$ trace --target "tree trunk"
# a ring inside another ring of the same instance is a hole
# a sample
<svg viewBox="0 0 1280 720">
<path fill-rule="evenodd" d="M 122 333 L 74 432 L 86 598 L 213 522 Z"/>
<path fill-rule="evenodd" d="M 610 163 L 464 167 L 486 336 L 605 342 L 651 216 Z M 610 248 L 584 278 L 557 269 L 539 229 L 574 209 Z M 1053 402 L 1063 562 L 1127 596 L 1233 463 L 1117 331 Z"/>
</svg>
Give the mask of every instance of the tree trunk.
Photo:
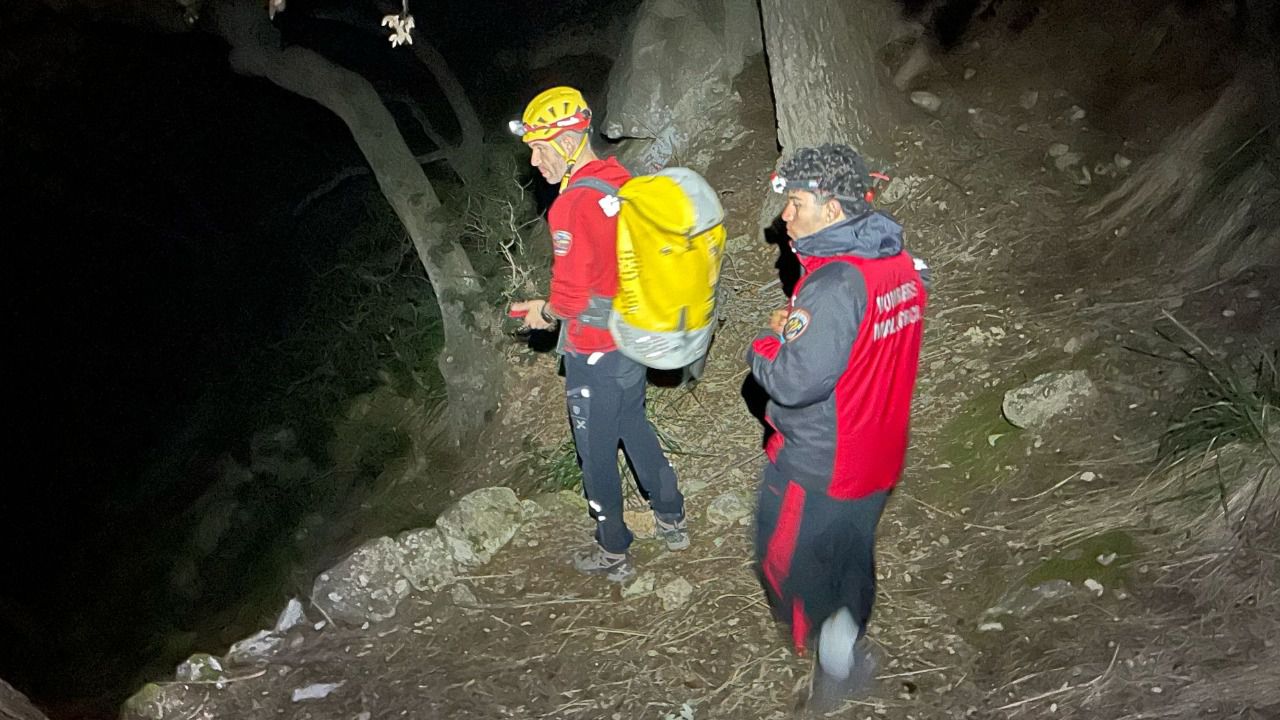
<svg viewBox="0 0 1280 720">
<path fill-rule="evenodd" d="M 876 38 L 885 37 L 890 25 L 892 8 L 881 0 L 760 0 L 765 48 L 776 107 L 779 146 L 786 153 L 827 142 L 847 143 L 878 165 L 891 161 L 889 95 L 884 91 Z"/>
<path fill-rule="evenodd" d="M 497 316 L 483 301 L 480 280 L 461 246 L 444 238 L 444 224 L 434 215 L 441 203 L 390 114 L 370 83 L 363 77 L 333 63 L 313 51 L 299 47 L 281 48 L 279 36 L 260 3 L 249 0 L 226 0 L 215 5 L 214 24 L 219 35 L 231 45 L 230 63 L 235 71 L 265 78 L 279 86 L 319 103 L 343 119 L 370 166 L 385 197 L 408 232 L 439 302 L 445 333 L 445 346 L 437 361 L 446 384 L 452 427 L 460 436 L 480 427 L 496 404 L 501 374 L 491 345 L 497 334 Z"/>
</svg>

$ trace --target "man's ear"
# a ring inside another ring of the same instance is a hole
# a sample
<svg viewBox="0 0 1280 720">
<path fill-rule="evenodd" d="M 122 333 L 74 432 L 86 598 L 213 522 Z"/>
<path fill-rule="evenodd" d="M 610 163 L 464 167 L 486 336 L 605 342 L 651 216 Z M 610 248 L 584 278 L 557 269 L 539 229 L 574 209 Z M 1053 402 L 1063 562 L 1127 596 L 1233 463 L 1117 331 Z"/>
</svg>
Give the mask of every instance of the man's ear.
<svg viewBox="0 0 1280 720">
<path fill-rule="evenodd" d="M 843 207 L 836 198 L 830 198 L 823 204 L 823 217 L 826 222 L 834 222 L 844 218 L 844 212 Z"/>
<path fill-rule="evenodd" d="M 562 150 L 568 155 L 572 155 L 577 148 L 580 141 L 581 143 L 581 137 L 571 132 L 566 132 L 561 135 L 559 139 L 559 143 Z"/>
</svg>

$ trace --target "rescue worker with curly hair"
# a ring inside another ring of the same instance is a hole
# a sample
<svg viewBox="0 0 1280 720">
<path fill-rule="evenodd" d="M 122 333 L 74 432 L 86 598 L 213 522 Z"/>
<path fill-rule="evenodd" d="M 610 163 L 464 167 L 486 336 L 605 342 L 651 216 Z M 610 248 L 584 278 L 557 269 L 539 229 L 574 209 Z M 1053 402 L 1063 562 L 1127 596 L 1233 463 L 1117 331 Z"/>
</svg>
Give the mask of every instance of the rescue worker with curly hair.
<svg viewBox="0 0 1280 720">
<path fill-rule="evenodd" d="M 865 632 L 875 598 L 875 530 L 887 499 L 902 471 L 906 454 L 911 401 L 917 374 L 927 296 L 924 265 L 903 250 L 902 227 L 890 215 L 872 209 L 871 179 L 859 154 L 843 144 L 799 149 L 770 180 L 775 191 L 787 195 L 782 217 L 791 246 L 804 270 L 785 310 L 775 311 L 769 325 L 751 345 L 746 357 L 755 379 L 770 397 L 765 419 L 776 431 L 766 443 L 767 462 L 758 492 L 756 559 L 761 580 L 776 617 L 790 625 L 793 644 L 801 653 L 816 637 L 819 666 L 826 675 L 843 682 L 855 666 L 855 643 Z"/>
<path fill-rule="evenodd" d="M 635 574 L 628 549 L 634 537 L 623 520 L 623 495 L 617 460 L 619 447 L 623 450 L 642 493 L 654 512 L 657 531 L 670 550 L 684 550 L 690 543 L 678 481 L 645 414 L 646 369 L 618 351 L 606 323 L 618 287 L 615 214 L 605 210 L 610 198 L 594 187 L 570 185 L 572 181 L 595 177 L 616 188 L 631 176 L 615 158 L 600 159 L 590 145 L 591 112 L 579 90 L 561 86 L 544 91 L 529 103 L 521 120 L 511 122 L 511 129 L 531 149 L 531 163 L 548 183 L 559 185 L 561 193 L 547 212 L 553 255 L 549 297 L 512 303 L 510 313 L 522 317 L 531 329 L 549 329 L 560 323 L 565 374 L 567 408 L 591 517 L 595 519 L 595 546 L 573 558 L 576 569 L 621 583 Z"/>
</svg>

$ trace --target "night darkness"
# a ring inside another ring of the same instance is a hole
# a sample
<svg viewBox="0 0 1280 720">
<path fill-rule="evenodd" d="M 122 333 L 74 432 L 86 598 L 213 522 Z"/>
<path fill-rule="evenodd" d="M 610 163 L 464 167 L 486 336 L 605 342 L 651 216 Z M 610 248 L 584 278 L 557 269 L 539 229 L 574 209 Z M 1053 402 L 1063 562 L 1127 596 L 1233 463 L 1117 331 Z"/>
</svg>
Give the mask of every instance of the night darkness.
<svg viewBox="0 0 1280 720">
<path fill-rule="evenodd" d="M 87 0 L 0 0 L 0 237 L 5 238 L 7 467 L 0 509 L 0 677 L 29 695 L 54 719 L 115 717 L 123 699 L 197 649 L 214 652 L 266 625 L 289 597 L 305 595 L 319 564 L 363 537 L 346 512 L 371 493 L 371 477 L 406 444 L 396 433 L 376 437 L 349 475 L 330 485 L 264 481 L 264 459 L 326 477 L 308 464 L 336 447 L 334 426 L 351 398 L 385 385 L 416 401 L 444 397 L 433 351 L 442 341 L 440 313 L 414 249 L 347 128 L 333 111 L 264 79 L 233 73 L 226 44 L 204 26 L 161 30 L 132 13 L 112 15 Z M 563 83 L 581 87 L 601 118 L 611 56 L 565 53 L 557 67 L 521 67 L 530 48 L 569 22 L 595 28 L 633 11 L 641 0 L 416 2 L 411 10 L 465 89 L 484 128 L 485 162 L 515 161 L 520 180 L 532 180 L 527 153 L 505 130 L 534 91 Z M 401 9 L 399 0 L 292 0 L 274 22 L 286 45 L 304 46 L 371 81 L 418 157 L 438 150 L 420 119 L 451 140 L 462 132 L 432 74 L 405 49 L 391 49 L 378 18 Z M 1093 133 L 1071 149 L 1105 147 L 1112 181 L 1118 172 L 1104 134 L 1127 154 L 1154 153 L 1164 127 L 1147 115 L 1192 120 L 1228 85 L 1237 60 L 1208 43 L 1150 73 L 1129 55 L 1084 84 Z M 1245 3 L 1144 0 L 1142 11 L 1171 23 L 1170 42 L 1197 46 L 1194 14 L 1217 6 L 1215 32 L 1243 46 L 1275 48 L 1241 20 Z M 931 16 L 932 53 L 965 52 L 969 20 L 1000 3 L 952 0 L 963 21 Z M 1220 166 L 1261 168 L 1251 191 L 1269 190 L 1279 145 L 1270 139 L 1229 156 Z M 434 161 L 423 167 L 445 204 L 467 196 L 460 174 Z M 1016 127 L 1030 113 L 1007 102 L 1004 115 L 969 108 L 975 134 L 984 120 Z M 1041 183 L 1054 160 L 1000 158 Z M 386 534 L 431 521 L 434 508 L 387 519 Z M 1035 22 L 1044 3 L 1022 0 L 1014 34 Z M 555 194 L 537 181 L 525 210 L 532 219 Z M 503 266 L 460 239 L 482 275 Z M 906 11 L 924 15 L 938 0 L 899 0 Z M 776 125 L 746 141 L 776 150 Z M 1077 101 L 1045 87 L 1038 107 Z M 1277 217 L 1268 209 L 1244 224 L 1251 233 Z M 175 4 L 174 0 L 125 0 L 122 9 Z M 1112 92 L 1124 75 L 1148 94 Z M 778 101 L 765 88 L 756 112 Z M 893 61 L 906 57 L 908 41 L 899 40 Z M 1253 136 L 1274 139 L 1274 121 Z M 1052 132 L 1075 132 L 1059 116 Z M 758 62 L 757 76 L 768 81 L 768 62 Z M 916 112 L 904 99 L 894 111 Z"/>
<path fill-rule="evenodd" d="M 243 366 L 307 322 L 309 288 L 334 264 L 369 217 L 390 213 L 368 174 L 346 181 L 303 213 L 294 213 L 304 198 L 342 171 L 364 165 L 348 131 L 334 114 L 267 81 L 230 72 L 225 43 L 202 32 L 168 34 L 135 25 L 56 14 L 39 2 L 8 3 L 0 15 L 0 187 L 9 251 L 6 261 L 9 445 L 14 451 L 2 504 L 5 559 L 0 579 L 0 675 L 68 714 L 113 706 L 143 668 L 143 659 L 169 654 L 160 627 L 179 635 L 200 611 L 198 603 L 174 612 L 162 594 L 148 590 L 166 576 L 164 545 L 173 538 L 170 522 L 212 483 L 219 456 L 242 456 L 260 418 L 244 408 Z M 490 69 L 494 47 L 524 43 L 526 32 L 559 21 L 561 15 L 473 3 L 466 12 L 426 3 L 415 11 L 443 29 L 433 40 L 468 86 L 481 117 L 498 128 L 536 78 L 495 75 Z M 429 110 L 441 100 L 430 74 L 402 53 L 392 53 L 376 24 L 383 11 L 367 6 L 368 28 L 304 18 L 349 5 L 294 2 L 276 22 L 290 41 L 307 43 L 373 80 L 382 93 L 409 99 Z M 435 148 L 410 129 L 405 136 L 417 153 Z M 452 178 L 438 167 L 427 170 L 446 187 Z M 490 43 L 479 48 L 470 38 L 482 27 Z M 284 386 L 296 377 L 266 380 Z"/>
</svg>

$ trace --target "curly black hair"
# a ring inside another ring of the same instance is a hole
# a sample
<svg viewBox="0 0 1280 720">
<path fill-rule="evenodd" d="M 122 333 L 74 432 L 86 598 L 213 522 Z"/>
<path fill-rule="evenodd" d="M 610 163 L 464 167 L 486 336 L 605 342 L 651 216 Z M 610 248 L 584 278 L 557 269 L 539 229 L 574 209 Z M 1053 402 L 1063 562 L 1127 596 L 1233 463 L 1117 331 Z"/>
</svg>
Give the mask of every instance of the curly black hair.
<svg viewBox="0 0 1280 720">
<path fill-rule="evenodd" d="M 815 148 L 802 148 L 779 168 L 778 174 L 790 180 L 813 180 L 817 182 L 817 192 L 832 196 L 839 201 L 846 214 L 857 215 L 867 212 L 871 207 L 865 196 L 870 186 L 870 177 L 864 162 L 857 152 L 847 145 L 827 143 Z"/>
</svg>

